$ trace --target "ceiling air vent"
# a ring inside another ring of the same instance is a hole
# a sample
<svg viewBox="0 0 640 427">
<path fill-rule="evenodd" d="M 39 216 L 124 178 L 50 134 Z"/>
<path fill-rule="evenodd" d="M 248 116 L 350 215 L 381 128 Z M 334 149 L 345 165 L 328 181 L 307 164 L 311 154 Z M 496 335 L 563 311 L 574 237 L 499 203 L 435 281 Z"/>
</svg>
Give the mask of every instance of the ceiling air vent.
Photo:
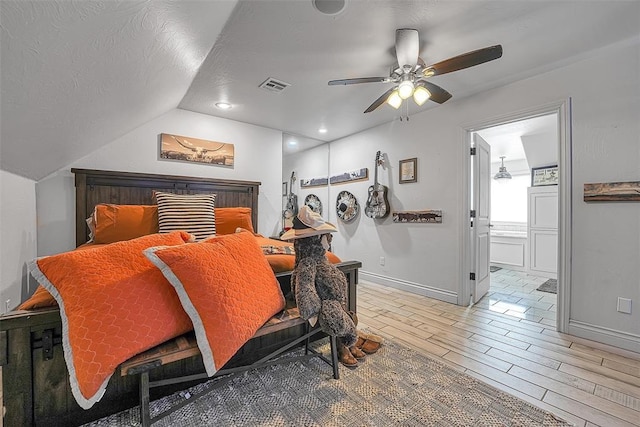
<svg viewBox="0 0 640 427">
<path fill-rule="evenodd" d="M 259 85 L 259 87 L 273 92 L 279 93 L 283 91 L 286 87 L 291 86 L 290 84 L 270 77 L 271 78 L 269 78 Z"/>
</svg>

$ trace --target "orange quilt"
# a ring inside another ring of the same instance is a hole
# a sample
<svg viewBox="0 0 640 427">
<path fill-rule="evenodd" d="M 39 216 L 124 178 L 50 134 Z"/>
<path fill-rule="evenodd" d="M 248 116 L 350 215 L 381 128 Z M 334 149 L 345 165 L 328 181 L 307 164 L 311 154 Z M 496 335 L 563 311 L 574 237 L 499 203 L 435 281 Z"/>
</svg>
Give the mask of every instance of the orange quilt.
<svg viewBox="0 0 640 427">
<path fill-rule="evenodd" d="M 150 248 L 144 252 L 175 288 L 185 310 L 192 320 L 199 348 L 202 355 L 207 374 L 212 377 L 265 322 L 284 308 L 285 300 L 279 285 L 267 261 L 253 235 L 247 231 L 213 237 L 200 242 L 181 246 Z"/>
<path fill-rule="evenodd" d="M 192 325 L 173 288 L 158 269 L 144 255 L 143 250 L 156 245 L 183 246 L 192 237 L 183 231 L 164 234 L 155 234 L 81 251 L 73 251 L 38 259 L 29 263 L 29 271 L 36 279 L 55 299 L 60 307 L 63 330 L 63 348 L 73 394 L 80 407 L 87 409 L 94 405 L 103 395 L 109 380 L 118 365 L 132 356 L 192 329 Z"/>
<path fill-rule="evenodd" d="M 271 268 L 274 273 L 285 272 L 293 270 L 295 262 L 295 256 L 292 243 L 263 237 L 262 235 L 255 235 L 255 239 L 260 246 Z M 39 286 L 31 297 L 22 303 L 17 310 L 30 310 L 58 305 L 56 301 L 50 293 L 43 287 Z M 103 244 L 87 243 L 75 249 L 76 251 L 81 250 L 87 250 L 104 246 Z M 337 263 L 342 262 L 340 258 L 331 252 L 327 252 L 327 257 L 331 263 Z"/>
</svg>

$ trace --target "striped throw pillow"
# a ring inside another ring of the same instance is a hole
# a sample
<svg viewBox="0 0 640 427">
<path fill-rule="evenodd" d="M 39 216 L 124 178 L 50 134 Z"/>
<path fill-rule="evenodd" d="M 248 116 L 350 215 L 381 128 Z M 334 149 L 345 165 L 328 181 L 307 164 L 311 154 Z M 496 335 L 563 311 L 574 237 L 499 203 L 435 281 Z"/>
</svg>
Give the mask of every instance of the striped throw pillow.
<svg viewBox="0 0 640 427">
<path fill-rule="evenodd" d="M 161 192 L 154 192 L 158 207 L 159 233 L 166 233 L 180 230 L 193 234 L 197 241 L 207 238 L 216 234 L 214 205 L 216 194 L 204 194 L 184 195 Z"/>
</svg>

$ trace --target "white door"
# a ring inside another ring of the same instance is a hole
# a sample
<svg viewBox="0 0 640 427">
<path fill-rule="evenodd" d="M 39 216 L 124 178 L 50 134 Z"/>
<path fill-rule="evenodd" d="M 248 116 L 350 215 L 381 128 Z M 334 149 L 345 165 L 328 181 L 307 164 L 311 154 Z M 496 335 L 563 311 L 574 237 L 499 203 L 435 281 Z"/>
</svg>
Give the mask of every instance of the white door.
<svg viewBox="0 0 640 427">
<path fill-rule="evenodd" d="M 488 292 L 490 285 L 490 270 L 489 266 L 490 260 L 490 203 L 491 175 L 490 164 L 491 160 L 490 145 L 475 132 L 473 135 L 475 154 L 472 158 L 473 168 L 472 184 L 473 192 L 472 208 L 475 212 L 472 229 L 472 236 L 474 260 L 473 271 L 476 279 L 471 281 L 472 303 L 476 303 Z"/>
</svg>

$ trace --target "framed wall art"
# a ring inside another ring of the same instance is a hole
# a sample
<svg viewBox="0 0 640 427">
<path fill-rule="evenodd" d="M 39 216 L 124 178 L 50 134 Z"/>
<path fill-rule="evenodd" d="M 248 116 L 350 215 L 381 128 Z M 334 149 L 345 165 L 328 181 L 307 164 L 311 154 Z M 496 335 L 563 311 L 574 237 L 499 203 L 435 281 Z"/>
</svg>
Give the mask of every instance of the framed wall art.
<svg viewBox="0 0 640 427">
<path fill-rule="evenodd" d="M 558 168 L 557 164 L 552 166 L 549 166 L 534 168 L 531 169 L 531 187 L 553 185 L 558 185 Z"/>
<path fill-rule="evenodd" d="M 323 186 L 328 185 L 328 177 L 324 176 L 326 177 L 309 178 L 301 179 L 300 182 L 300 187 L 305 188 L 310 187 Z"/>
<path fill-rule="evenodd" d="M 393 223 L 433 223 L 442 224 L 442 210 L 423 210 L 421 211 L 400 211 L 392 213 Z"/>
<path fill-rule="evenodd" d="M 360 180 L 364 180 L 368 179 L 368 168 L 360 168 L 362 169 L 345 172 L 339 175 L 331 176 L 329 180 L 330 184 L 336 184 L 340 183 Z"/>
<path fill-rule="evenodd" d="M 595 183 L 584 184 L 584 202 L 597 201 L 633 201 L 640 202 L 640 181 L 630 182 Z"/>
<path fill-rule="evenodd" d="M 167 160 L 181 161 L 223 166 L 234 166 L 234 145 L 228 143 L 199 139 L 177 135 L 169 134 L 160 134 L 160 159 Z"/>
<path fill-rule="evenodd" d="M 417 158 L 409 158 L 411 159 L 399 160 L 399 184 L 417 182 Z"/>
</svg>

